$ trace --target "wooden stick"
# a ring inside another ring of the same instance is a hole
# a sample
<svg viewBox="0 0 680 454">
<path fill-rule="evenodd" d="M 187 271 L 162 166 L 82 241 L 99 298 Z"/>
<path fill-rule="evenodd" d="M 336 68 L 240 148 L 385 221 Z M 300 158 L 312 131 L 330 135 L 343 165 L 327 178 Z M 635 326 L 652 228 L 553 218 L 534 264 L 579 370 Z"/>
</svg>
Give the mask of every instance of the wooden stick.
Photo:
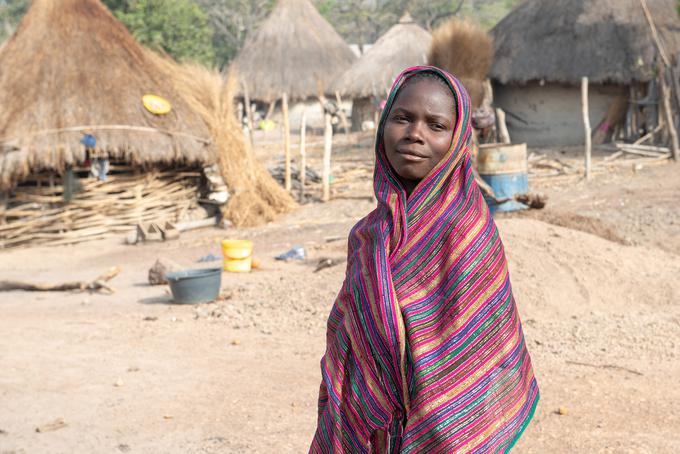
<svg viewBox="0 0 680 454">
<path fill-rule="evenodd" d="M 247 84 L 243 81 L 243 91 L 244 95 L 245 111 L 249 136 L 249 139 L 251 147 L 254 146 L 254 140 L 253 131 L 254 125 L 250 98 Z"/>
<path fill-rule="evenodd" d="M 180 222 L 175 223 L 175 228 L 181 232 L 206 227 L 214 226 L 217 224 L 218 218 L 217 216 L 208 218 L 190 221 Z"/>
<path fill-rule="evenodd" d="M 586 179 L 591 179 L 591 130 L 588 105 L 588 77 L 582 77 L 582 110 L 585 133 L 585 175 Z"/>
<path fill-rule="evenodd" d="M 300 143 L 299 147 L 300 153 L 299 177 L 300 185 L 300 202 L 304 202 L 304 196 L 306 180 L 306 110 L 304 110 L 301 117 L 300 136 Z"/>
<path fill-rule="evenodd" d="M 66 132 L 78 132 L 104 130 L 120 130 L 140 132 L 144 132 L 159 133 L 174 136 L 180 136 L 189 138 L 205 144 L 210 144 L 213 140 L 198 137 L 187 133 L 173 131 L 150 127 L 113 124 L 109 125 L 89 125 L 77 126 L 53 129 L 46 129 L 27 134 L 30 137 Z M 0 143 L 5 142 L 10 142 L 15 139 L 9 138 L 0 138 Z"/>
<path fill-rule="evenodd" d="M 637 101 L 636 92 L 634 85 L 630 85 L 629 92 L 630 100 L 629 107 L 626 115 L 625 134 L 626 139 L 630 140 L 637 132 L 637 115 L 636 113 L 638 109 L 636 102 Z"/>
<path fill-rule="evenodd" d="M 322 174 L 323 190 L 322 200 L 327 203 L 330 199 L 330 174 L 331 158 L 333 134 L 330 114 L 326 112 L 325 117 L 324 146 L 323 161 L 323 170 Z"/>
<path fill-rule="evenodd" d="M 666 153 L 670 153 L 671 151 L 669 148 L 665 147 L 636 144 L 616 143 L 616 147 L 619 149 L 627 148 L 637 150 L 657 152 Z"/>
<path fill-rule="evenodd" d="M 483 93 L 484 93 L 482 102 L 482 106 L 489 108 L 493 105 L 493 90 L 490 79 L 486 78 L 483 85 Z"/>
<path fill-rule="evenodd" d="M 345 135 L 349 135 L 349 124 L 346 116 L 343 110 L 342 109 L 342 101 L 341 96 L 339 91 L 336 91 L 335 94 L 338 107 L 338 114 L 340 118 L 343 128 Z"/>
<path fill-rule="evenodd" d="M 596 368 L 613 369 L 625 371 L 636 375 L 643 376 L 643 373 L 635 370 L 616 365 L 604 364 L 600 365 L 568 360 L 565 362 L 568 364 L 583 366 Z"/>
<path fill-rule="evenodd" d="M 655 157 L 668 156 L 668 154 L 663 152 L 658 152 L 642 150 L 631 148 L 622 147 L 621 150 L 625 153 L 643 156 L 651 157 Z"/>
<path fill-rule="evenodd" d="M 666 126 L 670 135 L 671 141 L 671 147 L 673 159 L 677 162 L 680 158 L 680 145 L 678 139 L 678 134 L 675 126 L 671 104 L 670 94 L 666 82 L 665 71 L 659 63 L 659 82 L 665 120 Z"/>
<path fill-rule="evenodd" d="M 623 153 L 622 151 L 618 151 L 605 158 L 604 159 L 605 162 L 613 161 L 623 155 Z"/>
<path fill-rule="evenodd" d="M 265 116 L 265 120 L 269 120 L 275 109 L 276 104 L 277 100 L 276 99 L 270 103 L 267 111 Z"/>
<path fill-rule="evenodd" d="M 478 173 L 477 171 L 473 166 L 473 173 L 475 181 L 484 195 L 485 195 L 492 200 L 497 204 L 501 204 L 506 202 L 512 200 L 511 198 L 507 198 L 501 199 L 497 198 L 493 189 L 489 184 L 484 181 Z"/>
<path fill-rule="evenodd" d="M 641 137 L 633 143 L 633 145 L 637 145 L 641 144 L 653 136 L 660 131 L 661 127 L 662 126 L 657 126 L 654 130 Z"/>
<path fill-rule="evenodd" d="M 20 290 L 31 291 L 61 291 L 78 290 L 83 291 L 87 290 L 96 291 L 104 290 L 109 293 L 113 293 L 116 291 L 105 284 L 119 274 L 121 270 L 117 267 L 113 267 L 104 274 L 89 282 L 80 281 L 76 282 L 68 282 L 56 284 L 39 284 L 21 281 L 4 280 L 0 281 L 0 291 Z"/>
<path fill-rule="evenodd" d="M 496 110 L 496 115 L 498 126 L 499 142 L 503 144 L 510 144 L 511 141 L 507 127 L 506 121 L 506 117 L 505 113 L 502 109 L 498 108 Z"/>
<path fill-rule="evenodd" d="M 671 80 L 672 80 L 671 92 L 673 92 L 675 99 L 676 105 L 680 107 L 680 82 L 678 76 L 677 66 L 680 62 L 680 61 L 676 55 L 676 65 L 670 67 Z"/>
<path fill-rule="evenodd" d="M 670 61 L 664 47 L 659 38 L 657 30 L 652 16 L 648 8 L 646 0 L 640 0 L 641 5 L 645 16 L 651 31 L 653 39 L 663 63 L 666 67 L 670 67 Z"/>
<path fill-rule="evenodd" d="M 288 98 L 287 93 L 283 93 L 282 98 L 283 129 L 284 143 L 284 156 L 285 162 L 284 185 L 285 189 L 290 192 L 292 184 L 291 181 L 291 161 L 290 138 L 290 130 L 288 106 Z"/>
</svg>

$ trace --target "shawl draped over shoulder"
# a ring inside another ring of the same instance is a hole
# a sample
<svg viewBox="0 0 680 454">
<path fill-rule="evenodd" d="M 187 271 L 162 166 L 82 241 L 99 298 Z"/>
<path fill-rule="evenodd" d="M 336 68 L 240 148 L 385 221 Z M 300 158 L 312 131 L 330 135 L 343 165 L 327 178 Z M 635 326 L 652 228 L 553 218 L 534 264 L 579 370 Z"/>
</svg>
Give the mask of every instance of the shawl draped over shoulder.
<svg viewBox="0 0 680 454">
<path fill-rule="evenodd" d="M 350 232 L 346 278 L 330 314 L 327 327 L 327 350 L 321 362 L 322 380 L 319 399 L 318 426 L 309 452 L 314 453 L 508 453 L 529 422 L 540 398 L 509 279 L 507 263 L 499 233 L 473 176 L 469 147 L 471 133 L 469 96 L 459 80 L 435 67 L 413 67 L 403 72 L 395 81 L 382 114 L 377 135 L 374 190 L 379 205 Z M 386 119 L 400 87 L 417 72 L 432 72 L 444 78 L 456 99 L 457 118 L 450 151 L 408 196 L 386 158 L 382 140 Z"/>
</svg>

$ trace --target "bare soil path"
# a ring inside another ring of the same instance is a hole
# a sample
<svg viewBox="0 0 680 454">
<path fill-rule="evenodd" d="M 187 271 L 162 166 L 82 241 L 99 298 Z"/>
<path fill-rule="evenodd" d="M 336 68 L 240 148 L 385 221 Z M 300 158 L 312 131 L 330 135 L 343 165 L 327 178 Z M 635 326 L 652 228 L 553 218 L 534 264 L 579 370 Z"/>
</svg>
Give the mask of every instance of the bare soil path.
<svg viewBox="0 0 680 454">
<path fill-rule="evenodd" d="M 120 266 L 123 272 L 111 282 L 116 294 L 0 292 L 0 453 L 305 453 L 315 427 L 317 391 L 320 379 L 318 363 L 325 347 L 325 320 L 344 276 L 343 264 L 314 273 L 318 258 L 344 258 L 346 235 L 353 224 L 372 208 L 369 177 L 361 170 L 351 178 L 338 178 L 335 199 L 328 204 L 309 203 L 277 222 L 259 228 L 227 231 L 213 229 L 191 232 L 174 242 L 132 246 L 106 241 L 73 246 L 0 251 L 1 278 L 46 281 L 89 280 L 112 266 Z M 622 244 L 582 231 L 541 221 L 541 215 L 506 216 L 497 218 L 511 267 L 511 277 L 542 394 L 538 414 L 513 452 L 524 453 L 680 453 L 680 391 L 677 379 L 680 374 L 680 211 L 674 195 L 680 194 L 679 167 L 668 165 L 618 173 L 589 182 L 535 185 L 551 196 L 551 210 L 594 218 L 614 229 L 629 244 Z M 253 238 L 263 267 L 247 275 L 223 274 L 225 300 L 191 307 L 171 304 L 167 288 L 146 285 L 146 273 L 157 257 L 169 258 L 187 267 L 210 266 L 196 261 L 207 253 L 219 254 L 218 240 L 227 237 Z M 335 162 L 337 176 L 358 168 L 371 168 L 366 151 L 339 153 Z M 282 263 L 272 257 L 296 244 L 303 244 L 311 255 L 306 263 Z M 35 429 L 63 417 L 66 427 L 38 434 Z"/>
</svg>

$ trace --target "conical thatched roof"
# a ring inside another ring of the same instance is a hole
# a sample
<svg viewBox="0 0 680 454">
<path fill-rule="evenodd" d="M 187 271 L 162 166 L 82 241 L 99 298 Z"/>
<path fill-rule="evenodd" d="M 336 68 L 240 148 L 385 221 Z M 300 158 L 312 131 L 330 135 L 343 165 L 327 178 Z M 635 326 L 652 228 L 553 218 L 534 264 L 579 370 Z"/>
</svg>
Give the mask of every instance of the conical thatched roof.
<svg viewBox="0 0 680 454">
<path fill-rule="evenodd" d="M 172 75 L 156 64 L 148 51 L 138 44 L 124 26 L 97 0 L 35 0 L 16 32 L 0 51 L 0 189 L 7 187 L 34 171 L 45 168 L 62 169 L 65 165 L 85 159 L 84 147 L 79 143 L 86 125 L 97 140 L 97 148 L 117 158 L 123 158 L 140 165 L 162 162 L 208 163 L 216 160 L 206 124 L 173 89 Z M 144 109 L 141 99 L 144 94 L 156 94 L 170 101 L 174 109 L 167 115 L 155 116 Z"/>
<path fill-rule="evenodd" d="M 338 91 L 343 95 L 348 95 L 354 98 L 377 96 L 384 97 L 389 90 L 396 76 L 400 74 L 406 68 L 427 63 L 427 55 L 433 36 L 414 22 L 407 12 L 400 20 L 375 42 L 373 46 L 347 71 L 332 84 L 331 91 Z"/>
<path fill-rule="evenodd" d="M 236 59 L 235 64 L 242 81 L 246 82 L 250 97 L 256 100 L 271 102 L 281 97 L 283 92 L 287 92 L 289 99 L 300 100 L 318 96 L 320 92 L 329 93 L 328 88 L 332 80 L 346 70 L 356 58 L 349 47 L 333 28 L 318 12 L 308 0 L 279 0 L 275 8 L 256 33 L 248 38 Z"/>
<path fill-rule="evenodd" d="M 523 83 L 534 80 L 577 84 L 586 75 L 592 82 L 628 84 L 632 81 L 647 81 L 653 78 L 655 49 L 650 30 L 644 15 L 640 0 L 527 0 L 502 20 L 492 31 L 495 41 L 495 60 L 491 73 L 491 77 L 502 83 Z M 646 0 L 669 54 L 680 52 L 680 27 L 675 0 Z"/>
</svg>

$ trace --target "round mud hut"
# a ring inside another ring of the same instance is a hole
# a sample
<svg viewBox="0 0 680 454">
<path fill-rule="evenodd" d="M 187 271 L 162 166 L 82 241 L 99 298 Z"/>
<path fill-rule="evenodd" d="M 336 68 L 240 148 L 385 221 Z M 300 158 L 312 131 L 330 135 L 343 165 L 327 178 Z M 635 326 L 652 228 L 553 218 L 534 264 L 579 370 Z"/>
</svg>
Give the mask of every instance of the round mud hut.
<svg viewBox="0 0 680 454">
<path fill-rule="evenodd" d="M 303 109 L 302 103 L 308 103 L 307 116 L 311 124 L 323 124 L 323 114 L 317 98 L 321 95 L 335 96 L 329 89 L 331 82 L 351 66 L 357 58 L 344 40 L 326 20 L 322 17 L 309 0 L 279 0 L 270 15 L 254 33 L 246 39 L 244 46 L 235 59 L 233 66 L 239 74 L 242 94 L 246 89 L 251 100 L 258 102 L 265 108 L 272 106 L 286 93 L 289 100 L 296 104 L 291 110 L 291 121 L 295 124 Z"/>
<path fill-rule="evenodd" d="M 584 144 L 584 135 L 580 88 L 582 77 L 589 77 L 589 113 L 591 125 L 611 136 L 615 120 L 624 116 L 629 101 L 636 102 L 653 92 L 656 74 L 656 50 L 651 31 L 639 0 L 526 0 L 492 29 L 495 45 L 495 57 L 490 76 L 494 82 L 494 100 L 497 105 L 506 111 L 508 127 L 513 142 L 526 142 L 531 146 L 567 146 Z M 670 55 L 675 56 L 680 50 L 680 23 L 674 0 L 646 0 L 664 46 Z"/>
<path fill-rule="evenodd" d="M 422 28 L 406 13 L 400 20 L 375 42 L 373 46 L 353 64 L 351 68 L 334 81 L 330 88 L 332 92 L 338 91 L 342 96 L 352 97 L 352 130 L 360 130 L 363 124 L 368 121 L 374 121 L 375 114 L 378 110 L 380 101 L 386 97 L 396 76 L 408 67 L 426 64 L 428 52 L 432 38 L 429 32 Z"/>
<path fill-rule="evenodd" d="M 0 52 L 0 248 L 42 243 L 57 244 L 73 243 L 132 231 L 140 225 L 144 235 L 159 236 L 169 223 L 209 216 L 229 196 L 220 171 L 220 147 L 206 117 L 179 88 L 180 67 L 143 48 L 99 0 L 35 0 L 17 30 Z M 207 203 L 199 207 L 199 199 L 206 199 Z M 235 118 L 233 128 L 240 133 Z"/>
</svg>

